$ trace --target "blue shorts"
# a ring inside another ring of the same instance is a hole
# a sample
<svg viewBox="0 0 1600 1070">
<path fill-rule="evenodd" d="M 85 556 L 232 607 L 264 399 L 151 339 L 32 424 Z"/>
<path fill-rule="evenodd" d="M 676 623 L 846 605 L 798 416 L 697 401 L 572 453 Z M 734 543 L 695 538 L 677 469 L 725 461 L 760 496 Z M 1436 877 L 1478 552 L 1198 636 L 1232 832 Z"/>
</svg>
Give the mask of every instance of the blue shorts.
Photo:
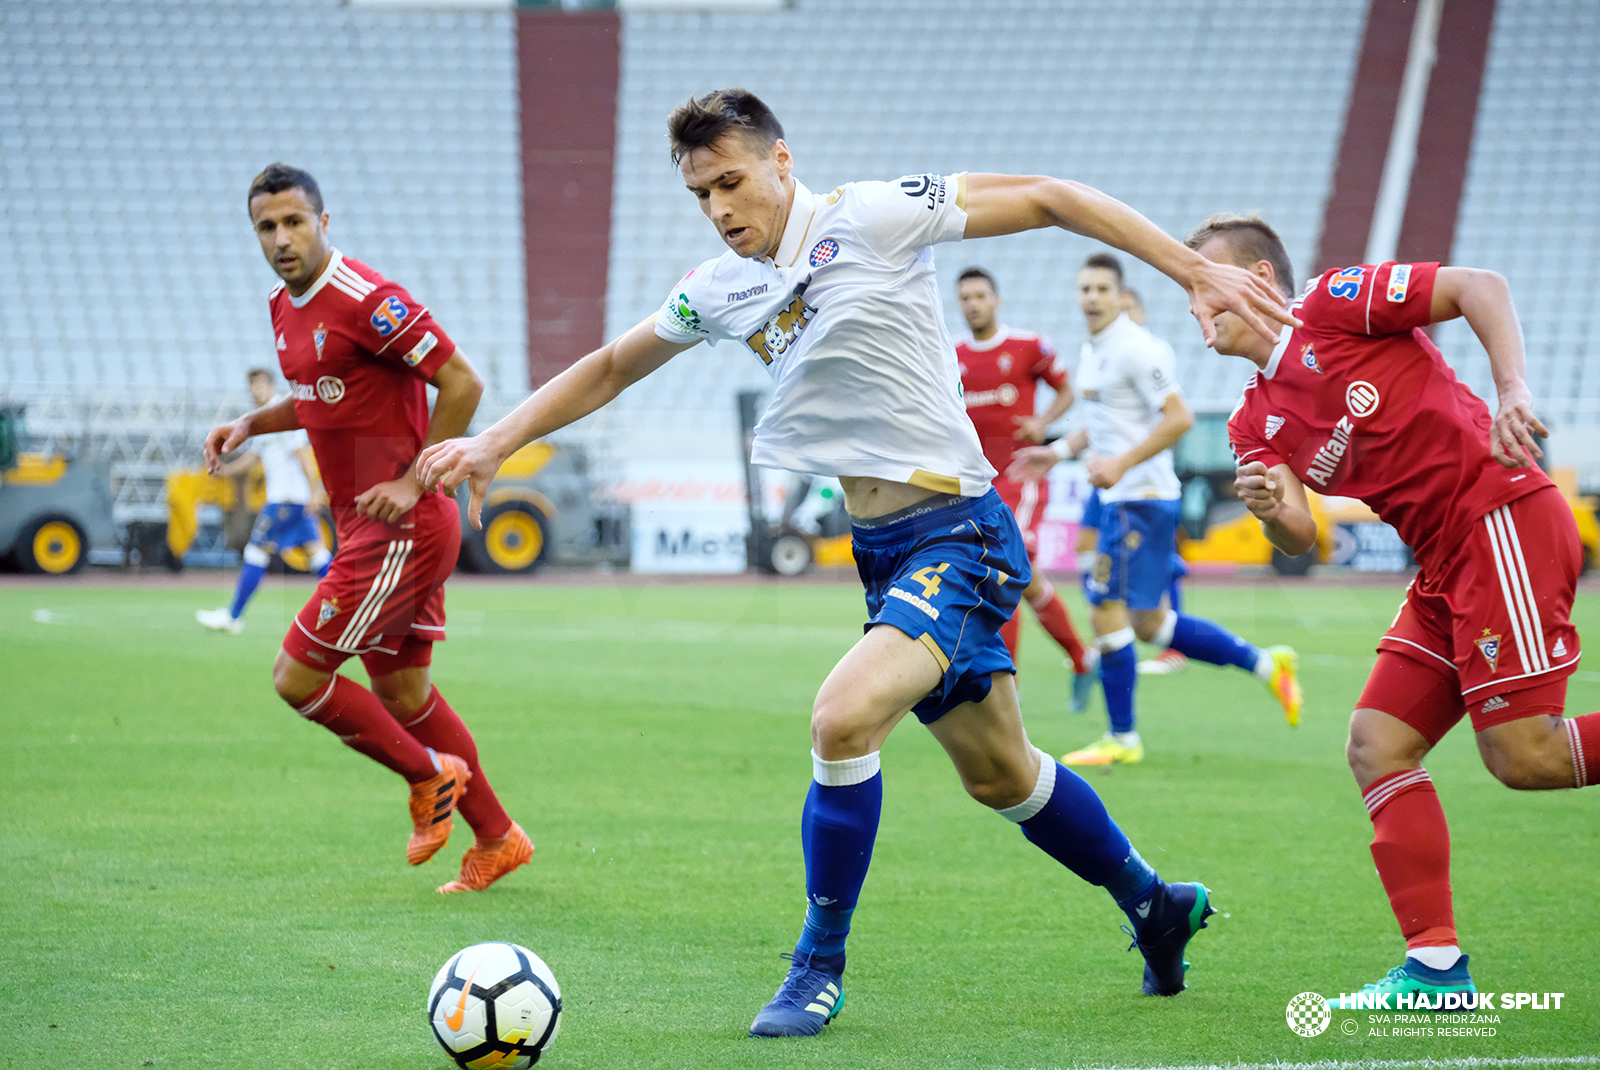
<svg viewBox="0 0 1600 1070">
<path fill-rule="evenodd" d="M 1181 503 L 1176 500 L 1136 500 L 1103 504 L 1096 562 L 1087 587 L 1087 600 L 1095 606 L 1108 601 L 1124 602 L 1133 611 L 1158 609 L 1174 577 L 1174 549 L 1176 533 L 1181 516 Z"/>
<path fill-rule="evenodd" d="M 924 644 L 944 671 L 941 683 L 912 708 L 921 722 L 928 725 L 961 703 L 982 701 L 990 693 L 992 673 L 1016 671 L 999 629 L 1012 617 L 1032 574 L 1020 526 L 993 488 L 984 495 L 879 527 L 852 527 L 853 550 L 871 618 L 864 629 L 887 623 Z"/>
<path fill-rule="evenodd" d="M 322 533 L 317 515 L 308 512 L 302 503 L 268 503 L 259 513 L 251 533 L 250 544 L 272 553 L 310 543 L 322 543 Z"/>
<path fill-rule="evenodd" d="M 1102 521 L 1103 511 L 1103 503 L 1099 494 L 1099 488 L 1091 486 L 1091 491 L 1084 504 L 1079 524 L 1082 527 L 1098 529 Z"/>
</svg>

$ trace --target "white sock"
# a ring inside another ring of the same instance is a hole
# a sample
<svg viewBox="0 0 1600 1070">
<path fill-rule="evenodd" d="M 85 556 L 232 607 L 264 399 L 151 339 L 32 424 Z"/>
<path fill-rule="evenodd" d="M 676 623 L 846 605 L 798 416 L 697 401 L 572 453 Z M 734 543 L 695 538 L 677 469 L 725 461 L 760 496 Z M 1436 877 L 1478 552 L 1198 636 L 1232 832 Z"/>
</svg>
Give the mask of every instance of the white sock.
<svg viewBox="0 0 1600 1070">
<path fill-rule="evenodd" d="M 1407 953 L 1409 958 L 1413 958 L 1432 969 L 1442 971 L 1450 970 L 1461 957 L 1461 950 L 1456 944 L 1446 946 L 1432 946 L 1409 949 Z"/>
<path fill-rule="evenodd" d="M 1253 671 L 1256 676 L 1264 681 L 1270 681 L 1274 670 L 1274 664 L 1271 655 L 1264 649 L 1259 652 L 1257 663 Z"/>
<path fill-rule="evenodd" d="M 1120 733 L 1114 732 L 1110 733 L 1112 737 L 1119 745 L 1130 748 L 1135 747 L 1140 744 L 1140 737 L 1138 732 L 1135 730 L 1130 732 Z"/>
</svg>

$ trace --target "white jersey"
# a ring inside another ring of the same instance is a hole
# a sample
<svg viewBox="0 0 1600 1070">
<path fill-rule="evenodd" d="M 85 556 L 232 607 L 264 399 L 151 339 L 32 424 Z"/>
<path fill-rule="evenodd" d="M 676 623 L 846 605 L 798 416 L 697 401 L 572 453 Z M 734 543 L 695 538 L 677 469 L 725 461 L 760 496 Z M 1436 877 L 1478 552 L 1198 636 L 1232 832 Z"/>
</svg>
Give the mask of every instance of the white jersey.
<svg viewBox="0 0 1600 1070">
<path fill-rule="evenodd" d="M 264 470 L 266 502 L 270 504 L 306 504 L 310 499 L 310 485 L 297 453 L 300 448 L 310 445 L 306 431 L 298 429 L 252 437 L 249 448 L 259 456 Z"/>
<path fill-rule="evenodd" d="M 893 182 L 856 182 L 819 197 L 799 183 L 779 248 L 772 258 L 745 259 L 730 251 L 695 268 L 678 284 L 656 318 L 655 333 L 671 343 L 734 341 L 749 348 L 776 380 L 773 396 L 755 431 L 752 459 L 756 465 L 827 476 L 876 477 L 969 497 L 985 493 L 994 477 L 963 404 L 954 347 L 945 325 L 931 245 L 961 239 L 966 225 L 965 176 L 920 175 Z"/>
<path fill-rule="evenodd" d="M 1080 398 L 1087 403 L 1085 422 L 1091 452 L 1105 458 L 1121 455 L 1146 440 L 1162 419 L 1161 409 L 1169 397 L 1182 394 L 1176 380 L 1174 354 L 1170 345 L 1122 315 L 1083 345 L 1075 383 Z M 1129 469 L 1114 487 L 1100 490 L 1101 501 L 1118 502 L 1142 499 L 1174 500 L 1182 496 L 1170 448 Z"/>
</svg>

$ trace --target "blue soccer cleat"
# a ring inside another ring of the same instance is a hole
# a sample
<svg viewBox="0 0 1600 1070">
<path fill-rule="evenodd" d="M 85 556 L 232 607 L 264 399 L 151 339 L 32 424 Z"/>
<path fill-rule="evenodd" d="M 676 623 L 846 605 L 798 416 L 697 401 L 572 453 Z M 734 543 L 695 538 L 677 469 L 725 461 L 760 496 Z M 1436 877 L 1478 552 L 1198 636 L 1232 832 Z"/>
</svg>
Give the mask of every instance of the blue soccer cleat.
<svg viewBox="0 0 1600 1070">
<path fill-rule="evenodd" d="M 813 1036 L 820 1033 L 823 1027 L 837 1015 L 843 1006 L 842 971 L 830 969 L 816 958 L 789 955 L 793 964 L 774 997 L 759 1013 L 750 1027 L 751 1037 Z"/>
<path fill-rule="evenodd" d="M 1207 927 L 1206 919 L 1216 912 L 1209 903 L 1209 890 L 1199 883 L 1160 884 L 1149 901 L 1148 916 L 1129 948 L 1138 947 L 1146 962 L 1141 992 L 1147 995 L 1173 996 L 1185 989 L 1185 973 L 1189 966 L 1183 955 L 1187 944 L 1200 929 Z"/>
</svg>

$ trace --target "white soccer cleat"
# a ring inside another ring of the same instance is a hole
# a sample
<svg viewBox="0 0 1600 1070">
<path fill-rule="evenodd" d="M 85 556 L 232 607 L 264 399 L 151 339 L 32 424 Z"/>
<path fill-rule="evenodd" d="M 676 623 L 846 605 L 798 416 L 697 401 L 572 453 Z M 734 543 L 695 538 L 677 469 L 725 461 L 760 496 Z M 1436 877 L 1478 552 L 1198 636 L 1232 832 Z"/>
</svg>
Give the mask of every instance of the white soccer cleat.
<svg viewBox="0 0 1600 1070">
<path fill-rule="evenodd" d="M 213 610 L 197 610 L 195 616 L 197 621 L 209 630 L 224 632 L 236 635 L 243 632 L 243 621 L 232 617 L 228 608 L 224 607 Z"/>
</svg>

